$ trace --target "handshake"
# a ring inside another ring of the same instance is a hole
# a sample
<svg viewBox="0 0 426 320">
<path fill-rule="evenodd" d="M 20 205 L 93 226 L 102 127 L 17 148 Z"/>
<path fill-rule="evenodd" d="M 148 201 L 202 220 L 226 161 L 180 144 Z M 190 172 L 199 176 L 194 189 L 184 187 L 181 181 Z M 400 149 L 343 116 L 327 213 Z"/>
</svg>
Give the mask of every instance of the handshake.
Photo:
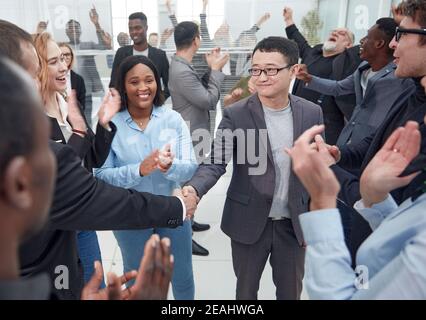
<svg viewBox="0 0 426 320">
<path fill-rule="evenodd" d="M 186 209 L 186 218 L 188 219 L 192 219 L 197 208 L 197 206 L 200 200 L 195 189 L 191 186 L 186 186 L 182 189 L 175 189 L 173 193 L 173 196 L 175 196 L 179 198 L 184 202 Z"/>
</svg>

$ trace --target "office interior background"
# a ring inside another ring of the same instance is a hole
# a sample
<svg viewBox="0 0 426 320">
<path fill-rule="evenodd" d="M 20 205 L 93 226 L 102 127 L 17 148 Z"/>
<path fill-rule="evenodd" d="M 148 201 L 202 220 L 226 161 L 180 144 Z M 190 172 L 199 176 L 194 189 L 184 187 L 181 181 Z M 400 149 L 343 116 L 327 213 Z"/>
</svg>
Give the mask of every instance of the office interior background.
<svg viewBox="0 0 426 320">
<path fill-rule="evenodd" d="M 283 6 L 292 6 L 296 24 L 308 39 L 312 45 L 323 42 L 332 29 L 339 27 L 348 27 L 355 35 L 355 43 L 360 40 L 379 17 L 390 16 L 391 6 L 400 0 L 263 0 L 209 0 L 207 11 L 207 24 L 211 39 L 222 24 L 229 24 L 229 38 L 222 50 L 232 52 L 250 52 L 253 48 L 238 45 L 236 41 L 240 33 L 251 28 L 263 14 L 270 13 L 270 19 L 264 23 L 256 34 L 258 41 L 267 36 L 285 36 L 285 28 L 282 15 Z M 114 41 L 112 50 L 77 50 L 76 55 L 95 55 L 96 65 L 106 90 L 110 79 L 113 55 L 119 47 L 117 37 L 120 32 L 128 33 L 128 17 L 132 12 L 143 11 L 148 17 L 149 34 L 154 32 L 160 35 L 166 29 L 172 27 L 167 8 L 164 0 L 0 0 L 0 18 L 13 22 L 31 33 L 36 33 L 37 24 L 41 21 L 48 21 L 47 31 L 52 34 L 57 42 L 68 41 L 65 31 L 65 24 L 71 19 L 80 21 L 82 29 L 82 41 L 98 42 L 95 28 L 90 20 L 89 12 L 94 6 L 97 10 L 102 28 L 111 35 Z M 196 299 L 235 299 L 235 279 L 232 267 L 230 242 L 220 229 L 220 222 L 227 186 L 231 177 L 229 171 L 200 204 L 197 218 L 199 222 L 212 224 L 211 230 L 195 235 L 195 239 L 211 251 L 208 257 L 194 257 L 194 272 L 196 288 Z M 122 270 L 121 255 L 111 232 L 99 232 L 99 236 L 105 271 L 114 271 L 119 274 Z M 179 22 L 184 20 L 199 21 L 202 8 L 202 0 L 171 0 L 172 8 Z M 268 264 L 263 276 L 259 293 L 259 299 L 275 299 L 275 295 L 270 268 Z M 170 57 L 175 51 L 172 36 L 163 48 Z M 220 119 L 220 105 L 217 113 L 213 118 L 216 124 Z M 223 93 L 232 87 L 233 83 L 228 83 Z M 209 48 L 200 48 L 206 52 Z M 96 108 L 91 112 L 96 113 Z"/>
</svg>

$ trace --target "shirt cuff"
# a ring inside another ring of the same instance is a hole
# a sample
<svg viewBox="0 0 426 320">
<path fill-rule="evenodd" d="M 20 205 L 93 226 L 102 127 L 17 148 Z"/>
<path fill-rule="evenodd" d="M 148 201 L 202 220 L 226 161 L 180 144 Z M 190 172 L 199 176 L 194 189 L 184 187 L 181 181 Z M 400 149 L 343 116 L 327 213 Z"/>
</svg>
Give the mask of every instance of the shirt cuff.
<svg viewBox="0 0 426 320">
<path fill-rule="evenodd" d="M 177 197 L 181 202 L 183 210 L 183 217 L 182 221 L 185 221 L 186 217 L 186 207 L 184 202 L 182 198 L 181 197 Z"/>
<path fill-rule="evenodd" d="M 340 214 L 338 209 L 326 209 L 320 210 L 313 211 L 300 215 L 299 218 L 303 233 L 304 238 L 307 245 L 312 245 L 318 242 L 344 241 L 344 234 Z"/>
<path fill-rule="evenodd" d="M 353 208 L 358 211 L 364 219 L 368 221 L 372 226 L 376 225 L 386 218 L 389 214 L 393 212 L 398 206 L 395 201 L 390 194 L 389 194 L 385 200 L 380 203 L 375 204 L 369 208 L 365 207 L 365 205 L 362 199 L 356 202 Z"/>
</svg>

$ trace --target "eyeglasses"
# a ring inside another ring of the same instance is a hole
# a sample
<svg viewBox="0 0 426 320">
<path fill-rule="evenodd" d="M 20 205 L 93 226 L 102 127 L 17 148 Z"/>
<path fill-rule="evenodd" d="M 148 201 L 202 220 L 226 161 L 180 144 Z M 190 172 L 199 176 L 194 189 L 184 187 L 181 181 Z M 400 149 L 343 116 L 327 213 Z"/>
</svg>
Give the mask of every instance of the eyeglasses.
<svg viewBox="0 0 426 320">
<path fill-rule="evenodd" d="M 249 74 L 256 77 L 261 76 L 262 73 L 265 73 L 266 76 L 274 76 L 278 74 L 278 72 L 279 72 L 285 69 L 289 69 L 294 65 L 290 65 L 280 68 L 267 68 L 263 69 L 257 68 L 253 68 L 248 70 Z"/>
<path fill-rule="evenodd" d="M 402 35 L 409 34 L 411 33 L 412 34 L 426 35 L 426 29 L 407 29 L 399 27 L 396 27 L 395 38 L 396 42 L 399 42 L 400 38 L 401 40 Z"/>
</svg>

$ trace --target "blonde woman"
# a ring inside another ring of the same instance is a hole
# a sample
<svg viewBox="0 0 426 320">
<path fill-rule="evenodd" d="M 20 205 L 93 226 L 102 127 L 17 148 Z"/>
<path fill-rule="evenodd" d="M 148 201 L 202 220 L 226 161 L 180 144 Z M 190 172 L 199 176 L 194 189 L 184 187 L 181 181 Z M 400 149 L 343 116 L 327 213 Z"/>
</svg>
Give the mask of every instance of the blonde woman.
<svg viewBox="0 0 426 320">
<path fill-rule="evenodd" d="M 67 96 L 67 74 L 69 70 L 63 53 L 57 44 L 48 33 L 43 33 L 36 36 L 34 43 L 39 56 L 41 69 L 39 73 L 40 90 L 45 112 L 51 121 L 51 140 L 70 145 L 80 157 L 85 167 L 89 170 L 97 167 L 101 167 L 108 156 L 112 141 L 117 128 L 110 121 L 120 108 L 121 102 L 119 93 L 113 89 L 106 95 L 99 111 L 99 122 L 96 129 L 96 135 L 89 127 L 79 107 L 75 91 L 73 90 Z M 94 271 L 94 261 L 101 261 L 101 255 L 97 238 L 96 231 L 78 232 L 78 243 L 80 258 L 83 264 L 85 283 L 90 279 Z"/>
</svg>

